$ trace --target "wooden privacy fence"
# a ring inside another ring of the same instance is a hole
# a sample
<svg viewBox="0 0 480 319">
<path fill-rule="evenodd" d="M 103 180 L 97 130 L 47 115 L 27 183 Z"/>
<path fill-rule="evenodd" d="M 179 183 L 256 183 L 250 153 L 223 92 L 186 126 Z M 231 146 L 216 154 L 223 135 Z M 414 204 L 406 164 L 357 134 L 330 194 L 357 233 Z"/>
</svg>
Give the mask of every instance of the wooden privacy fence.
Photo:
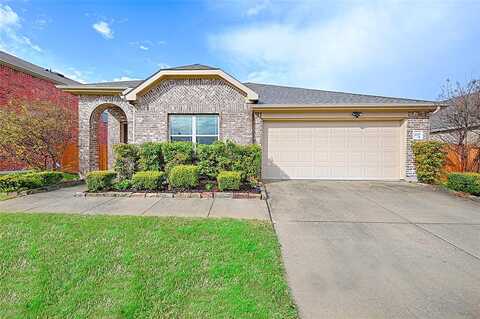
<svg viewBox="0 0 480 319">
<path fill-rule="evenodd" d="M 463 171 L 460 158 L 460 153 L 457 146 L 453 145 L 449 145 L 447 148 L 447 155 L 446 162 L 444 168 L 446 173 L 455 172 L 459 172 Z M 464 171 L 471 172 L 480 172 L 480 148 L 476 147 L 468 147 L 468 153 L 466 166 Z"/>
</svg>

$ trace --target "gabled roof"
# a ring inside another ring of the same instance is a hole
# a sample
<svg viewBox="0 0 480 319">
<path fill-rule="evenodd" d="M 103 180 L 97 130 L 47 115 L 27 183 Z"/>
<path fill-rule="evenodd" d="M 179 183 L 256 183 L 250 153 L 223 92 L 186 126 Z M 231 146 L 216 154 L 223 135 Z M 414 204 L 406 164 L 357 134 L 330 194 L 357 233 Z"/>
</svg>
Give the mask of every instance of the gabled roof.
<svg viewBox="0 0 480 319">
<path fill-rule="evenodd" d="M 192 65 L 182 66 L 174 68 L 160 70 L 124 94 L 127 101 L 135 101 L 138 95 L 148 90 L 156 83 L 167 77 L 176 76 L 213 76 L 221 78 L 240 91 L 245 93 L 247 101 L 256 102 L 258 99 L 258 94 L 231 76 L 220 69 L 198 64 L 194 64 Z"/>
<path fill-rule="evenodd" d="M 303 104 L 307 105 L 320 104 L 322 105 L 331 104 L 335 105 L 340 104 L 344 105 L 355 104 L 385 104 L 389 103 L 398 104 L 416 104 L 435 103 L 431 101 L 410 99 L 359 94 L 313 89 L 264 84 L 246 82 L 244 84 L 259 94 L 259 104 Z"/>
<path fill-rule="evenodd" d="M 3 51 L 0 51 L 0 63 L 18 71 L 26 73 L 36 77 L 49 80 L 55 84 L 72 85 L 80 84 L 78 82 L 68 78 L 61 74 L 41 67 L 21 59 L 13 55 L 7 53 Z"/>
<path fill-rule="evenodd" d="M 138 80 L 96 83 L 73 86 L 61 86 L 61 88 L 74 92 L 81 92 L 92 91 L 88 94 L 100 93 L 121 94 L 127 96 L 136 90 L 140 91 L 157 80 L 163 75 L 204 75 L 221 74 L 234 83 L 236 87 L 241 87 L 244 92 L 248 91 L 252 92 L 256 95 L 256 99 L 250 99 L 255 103 L 257 108 L 266 107 L 299 107 L 303 106 L 310 107 L 348 106 L 395 107 L 427 107 L 431 109 L 437 105 L 434 101 L 370 95 L 302 88 L 248 82 L 244 83 L 239 82 L 221 70 L 217 68 L 199 64 L 193 64 L 174 68 L 162 69 L 145 80 Z"/>
<path fill-rule="evenodd" d="M 430 118 L 431 132 L 438 133 L 438 132 L 451 131 L 459 128 L 457 127 L 453 127 L 450 119 L 457 114 L 458 110 L 457 110 L 453 100 L 446 100 L 441 103 L 447 106 L 443 108 L 432 114 Z M 476 120 L 472 118 L 470 122 L 472 128 L 476 128 L 480 127 L 480 119 Z"/>
</svg>

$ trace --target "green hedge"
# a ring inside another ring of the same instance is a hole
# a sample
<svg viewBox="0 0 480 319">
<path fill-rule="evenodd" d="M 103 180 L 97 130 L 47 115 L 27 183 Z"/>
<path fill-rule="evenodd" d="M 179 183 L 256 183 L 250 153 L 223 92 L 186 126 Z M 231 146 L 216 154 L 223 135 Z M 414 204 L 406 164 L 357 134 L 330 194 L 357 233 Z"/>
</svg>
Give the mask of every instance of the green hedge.
<svg viewBox="0 0 480 319">
<path fill-rule="evenodd" d="M 63 173 L 54 171 L 48 171 L 44 172 L 15 173 L 11 174 L 5 175 L 0 176 L 0 192 L 10 192 L 27 189 L 31 189 L 38 188 L 55 184 L 59 183 L 63 178 Z"/>
<path fill-rule="evenodd" d="M 89 191 L 95 192 L 103 190 L 110 190 L 116 177 L 117 177 L 117 173 L 110 171 L 91 171 L 86 176 L 86 181 L 87 187 Z"/>
<path fill-rule="evenodd" d="M 223 171 L 218 174 L 217 179 L 218 187 L 221 191 L 228 190 L 237 190 L 240 188 L 241 182 L 241 175 L 239 172 L 231 171 Z"/>
<path fill-rule="evenodd" d="M 194 148 L 192 143 L 186 142 L 172 142 L 163 144 L 162 148 L 164 161 L 165 165 L 165 172 L 169 173 L 171 168 L 177 165 L 192 164 L 194 157 Z"/>
<path fill-rule="evenodd" d="M 193 165 L 178 165 L 172 167 L 169 173 L 168 178 L 168 183 L 171 188 L 186 189 L 193 188 L 197 187 L 199 183 L 199 170 L 197 166 Z"/>
<path fill-rule="evenodd" d="M 164 143 L 158 142 L 147 142 L 139 145 L 139 168 L 143 171 L 158 171 L 162 170 L 164 163 L 162 148 Z"/>
<path fill-rule="evenodd" d="M 141 171 L 143 172 L 138 172 L 133 175 L 132 179 L 133 187 L 140 190 L 156 190 L 161 188 L 163 182 L 164 176 L 164 172 L 158 171 Z"/>
<path fill-rule="evenodd" d="M 213 179 L 222 171 L 236 171 L 240 173 L 242 181 L 248 183 L 252 186 L 256 186 L 260 179 L 261 171 L 261 149 L 259 145 L 242 145 L 236 144 L 230 141 L 218 141 L 210 145 L 197 145 L 196 149 L 197 153 L 197 162 L 201 175 Z"/>
<path fill-rule="evenodd" d="M 130 179 L 137 170 L 138 168 L 139 153 L 139 149 L 138 145 L 134 144 L 118 144 L 114 145 L 115 159 L 114 169 L 117 174 L 119 180 Z"/>
<path fill-rule="evenodd" d="M 452 173 L 448 175 L 447 187 L 453 190 L 472 194 L 478 196 L 480 195 L 480 173 Z"/>
<path fill-rule="evenodd" d="M 417 177 L 420 182 L 432 184 L 438 182 L 441 175 L 443 166 L 446 158 L 445 144 L 437 141 L 418 141 L 413 144 L 413 150 L 415 157 L 416 171 Z"/>
</svg>

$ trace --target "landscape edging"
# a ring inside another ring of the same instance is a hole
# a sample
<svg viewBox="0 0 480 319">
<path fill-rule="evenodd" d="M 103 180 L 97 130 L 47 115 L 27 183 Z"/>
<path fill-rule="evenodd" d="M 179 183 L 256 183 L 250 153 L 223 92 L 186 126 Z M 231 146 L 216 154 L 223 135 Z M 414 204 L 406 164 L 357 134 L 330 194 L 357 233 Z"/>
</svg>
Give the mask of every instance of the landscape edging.
<svg viewBox="0 0 480 319">
<path fill-rule="evenodd" d="M 145 197 L 149 198 L 153 197 L 164 198 L 202 198 L 206 199 L 211 198 L 219 198 L 242 199 L 260 199 L 265 200 L 267 197 L 265 189 L 263 185 L 259 187 L 261 189 L 260 193 L 240 192 L 168 192 L 153 192 L 149 193 L 145 192 L 121 192 L 117 191 L 97 192 L 77 192 L 73 195 L 76 197 L 138 197 L 140 198 Z"/>
</svg>

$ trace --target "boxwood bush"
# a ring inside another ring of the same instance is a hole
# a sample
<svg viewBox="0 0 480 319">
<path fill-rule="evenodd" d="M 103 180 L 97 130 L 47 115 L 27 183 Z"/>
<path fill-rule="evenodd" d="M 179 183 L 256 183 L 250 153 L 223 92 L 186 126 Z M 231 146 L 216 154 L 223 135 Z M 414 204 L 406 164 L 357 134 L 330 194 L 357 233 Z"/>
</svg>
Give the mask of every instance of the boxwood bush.
<svg viewBox="0 0 480 319">
<path fill-rule="evenodd" d="M 158 171 L 162 170 L 164 163 L 162 148 L 164 143 L 158 142 L 147 142 L 139 145 L 139 168 L 143 171 Z"/>
<path fill-rule="evenodd" d="M 86 182 L 88 190 L 92 192 L 95 192 L 103 190 L 110 190 L 117 175 L 117 173 L 112 171 L 93 171 L 86 174 Z"/>
<path fill-rule="evenodd" d="M 248 183 L 252 186 L 256 186 L 260 179 L 261 169 L 261 149 L 259 145 L 242 145 L 236 144 L 230 141 L 218 141 L 210 145 L 197 145 L 196 149 L 197 153 L 197 162 L 201 175 L 213 179 L 222 171 L 236 171 L 240 173 L 242 181 Z"/>
<path fill-rule="evenodd" d="M 164 172 L 158 171 L 141 171 L 143 172 L 138 172 L 133 175 L 132 179 L 132 183 L 134 188 L 140 190 L 156 190 L 161 188 L 163 182 L 164 176 Z"/>
<path fill-rule="evenodd" d="M 480 196 L 480 173 L 450 173 L 447 178 L 447 187 L 453 190 L 472 194 L 473 195 Z"/>
<path fill-rule="evenodd" d="M 415 161 L 416 167 L 417 177 L 420 182 L 425 183 L 432 184 L 438 182 L 441 175 L 443 166 L 446 158 L 445 144 L 437 141 L 418 141 L 413 144 L 413 150 L 415 157 Z"/>
<path fill-rule="evenodd" d="M 118 144 L 114 146 L 115 160 L 114 169 L 117 174 L 119 180 L 130 179 L 137 170 L 138 169 L 139 151 L 139 147 L 135 144 Z"/>
<path fill-rule="evenodd" d="M 218 187 L 221 191 L 228 190 L 237 190 L 240 188 L 241 182 L 241 175 L 239 172 L 233 171 L 223 171 L 218 174 L 217 179 Z"/>
<path fill-rule="evenodd" d="M 168 175 L 168 182 L 170 187 L 180 189 L 188 189 L 197 187 L 199 184 L 199 170 L 197 166 L 193 165 L 178 165 L 172 167 Z"/>
<path fill-rule="evenodd" d="M 163 155 L 165 166 L 165 172 L 168 174 L 171 168 L 177 165 L 189 164 L 193 164 L 194 154 L 194 148 L 192 143 L 186 142 L 173 142 L 171 143 L 165 143 L 162 147 Z"/>
<path fill-rule="evenodd" d="M 51 185 L 56 184 L 62 181 L 63 177 L 63 173 L 54 171 L 47 171 L 43 172 L 36 172 L 20 173 L 16 173 L 5 175 L 0 176 L 0 192 L 11 192 L 21 190 L 38 188 Z"/>
</svg>

